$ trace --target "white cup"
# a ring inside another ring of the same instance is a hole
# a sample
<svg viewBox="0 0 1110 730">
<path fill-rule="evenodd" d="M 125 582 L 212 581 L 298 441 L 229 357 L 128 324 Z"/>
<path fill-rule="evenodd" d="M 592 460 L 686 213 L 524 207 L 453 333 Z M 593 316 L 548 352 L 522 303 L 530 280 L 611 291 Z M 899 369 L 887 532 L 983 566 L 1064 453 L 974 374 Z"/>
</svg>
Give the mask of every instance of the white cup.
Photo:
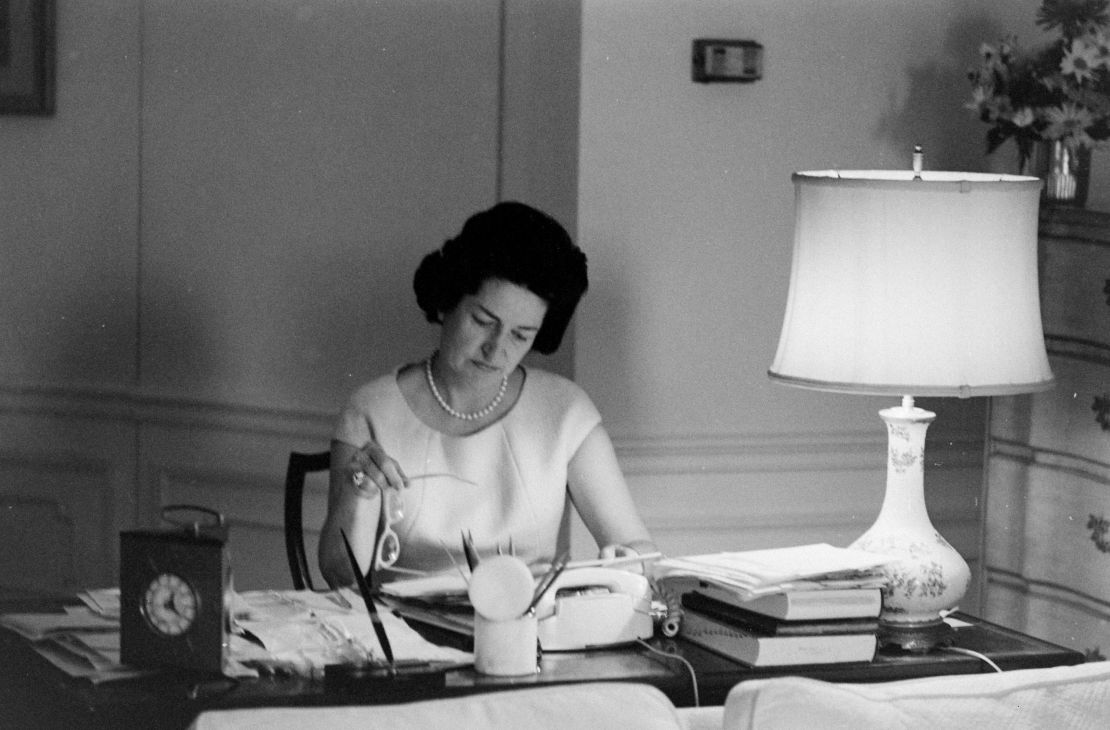
<svg viewBox="0 0 1110 730">
<path fill-rule="evenodd" d="M 538 656 L 537 620 L 534 612 L 529 612 L 520 617 L 506 620 L 492 620 L 475 613 L 474 641 L 475 669 L 482 674 L 500 676 L 519 676 L 538 673 Z"/>
</svg>

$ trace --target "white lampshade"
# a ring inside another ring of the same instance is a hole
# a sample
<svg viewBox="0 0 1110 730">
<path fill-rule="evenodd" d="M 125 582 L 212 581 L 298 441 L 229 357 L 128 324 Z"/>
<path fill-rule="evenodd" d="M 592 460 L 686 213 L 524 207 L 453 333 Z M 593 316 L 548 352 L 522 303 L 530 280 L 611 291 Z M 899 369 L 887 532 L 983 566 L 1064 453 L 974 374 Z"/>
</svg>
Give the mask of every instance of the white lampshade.
<svg viewBox="0 0 1110 730">
<path fill-rule="evenodd" d="M 828 171 L 794 173 L 796 213 L 793 265 L 782 333 L 769 376 L 791 385 L 840 392 L 942 396 L 1004 395 L 1047 389 L 1054 382 L 1044 347 L 1038 294 L 1037 267 L 1038 199 L 1041 183 L 1037 178 L 973 173 L 893 171 Z"/>
</svg>

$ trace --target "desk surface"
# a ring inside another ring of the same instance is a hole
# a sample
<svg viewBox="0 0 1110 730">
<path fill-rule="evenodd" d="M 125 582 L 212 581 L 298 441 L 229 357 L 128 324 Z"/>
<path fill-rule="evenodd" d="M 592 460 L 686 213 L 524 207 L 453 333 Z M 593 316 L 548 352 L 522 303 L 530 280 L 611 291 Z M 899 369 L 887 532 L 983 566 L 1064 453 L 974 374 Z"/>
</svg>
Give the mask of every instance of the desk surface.
<svg viewBox="0 0 1110 730">
<path fill-rule="evenodd" d="M 195 678 L 166 673 L 96 686 L 64 675 L 33 651 L 26 639 L 0 628 L 0 727 L 43 728 L 97 726 L 111 727 L 184 728 L 203 709 L 283 705 L 326 705 L 412 700 L 412 696 L 375 696 L 339 694 L 327 691 L 322 682 L 290 677 L 266 677 L 255 680 L 197 682 Z M 679 639 L 655 639 L 650 643 L 661 652 L 682 657 L 694 668 L 701 705 L 721 705 L 732 686 L 747 679 L 789 675 L 799 675 L 831 681 L 874 682 L 947 674 L 971 674 L 993 670 L 974 656 L 945 651 L 917 654 L 883 652 L 871 663 L 760 668 L 747 667 Z M 685 663 L 637 646 L 623 649 L 543 654 L 539 674 L 522 678 L 485 677 L 469 667 L 448 672 L 445 689 L 436 692 L 437 697 L 541 685 L 598 681 L 635 681 L 651 684 L 663 690 L 678 706 L 694 705 L 693 683 Z M 955 630 L 954 646 L 983 653 L 1005 670 L 1077 664 L 1085 660 L 1082 654 L 972 617 L 961 616 L 973 625 Z M 33 597 L 0 597 L 0 612 L 55 610 L 61 603 Z"/>
</svg>

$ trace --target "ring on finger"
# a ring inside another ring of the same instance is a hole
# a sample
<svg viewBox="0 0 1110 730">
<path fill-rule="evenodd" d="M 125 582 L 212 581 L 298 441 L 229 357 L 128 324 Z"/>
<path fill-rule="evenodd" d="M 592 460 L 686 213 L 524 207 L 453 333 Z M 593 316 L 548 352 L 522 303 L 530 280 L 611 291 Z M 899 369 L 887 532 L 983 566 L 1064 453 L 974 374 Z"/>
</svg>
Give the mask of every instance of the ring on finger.
<svg viewBox="0 0 1110 730">
<path fill-rule="evenodd" d="M 353 473 L 352 478 L 352 482 L 355 487 L 361 487 L 365 479 L 366 475 L 362 470 L 358 470 Z"/>
</svg>

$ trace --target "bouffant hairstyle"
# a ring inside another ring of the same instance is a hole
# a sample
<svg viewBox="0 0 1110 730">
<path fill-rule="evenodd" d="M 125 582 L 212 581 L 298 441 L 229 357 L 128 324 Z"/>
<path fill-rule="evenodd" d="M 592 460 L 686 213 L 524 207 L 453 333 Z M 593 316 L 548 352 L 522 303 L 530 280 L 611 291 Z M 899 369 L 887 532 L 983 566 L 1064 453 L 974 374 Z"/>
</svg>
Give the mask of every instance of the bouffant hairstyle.
<svg viewBox="0 0 1110 730">
<path fill-rule="evenodd" d="M 487 279 L 500 279 L 524 287 L 544 300 L 548 306 L 543 322 L 531 348 L 541 354 L 550 354 L 558 349 L 569 321 L 588 285 L 586 256 L 572 241 L 565 229 L 555 220 L 541 211 L 519 202 L 502 202 L 469 218 L 458 235 L 446 241 L 441 248 L 426 255 L 415 272 L 413 284 L 418 304 L 429 322 L 442 323 L 444 313 L 450 312 L 464 296 L 476 294 Z"/>
</svg>

